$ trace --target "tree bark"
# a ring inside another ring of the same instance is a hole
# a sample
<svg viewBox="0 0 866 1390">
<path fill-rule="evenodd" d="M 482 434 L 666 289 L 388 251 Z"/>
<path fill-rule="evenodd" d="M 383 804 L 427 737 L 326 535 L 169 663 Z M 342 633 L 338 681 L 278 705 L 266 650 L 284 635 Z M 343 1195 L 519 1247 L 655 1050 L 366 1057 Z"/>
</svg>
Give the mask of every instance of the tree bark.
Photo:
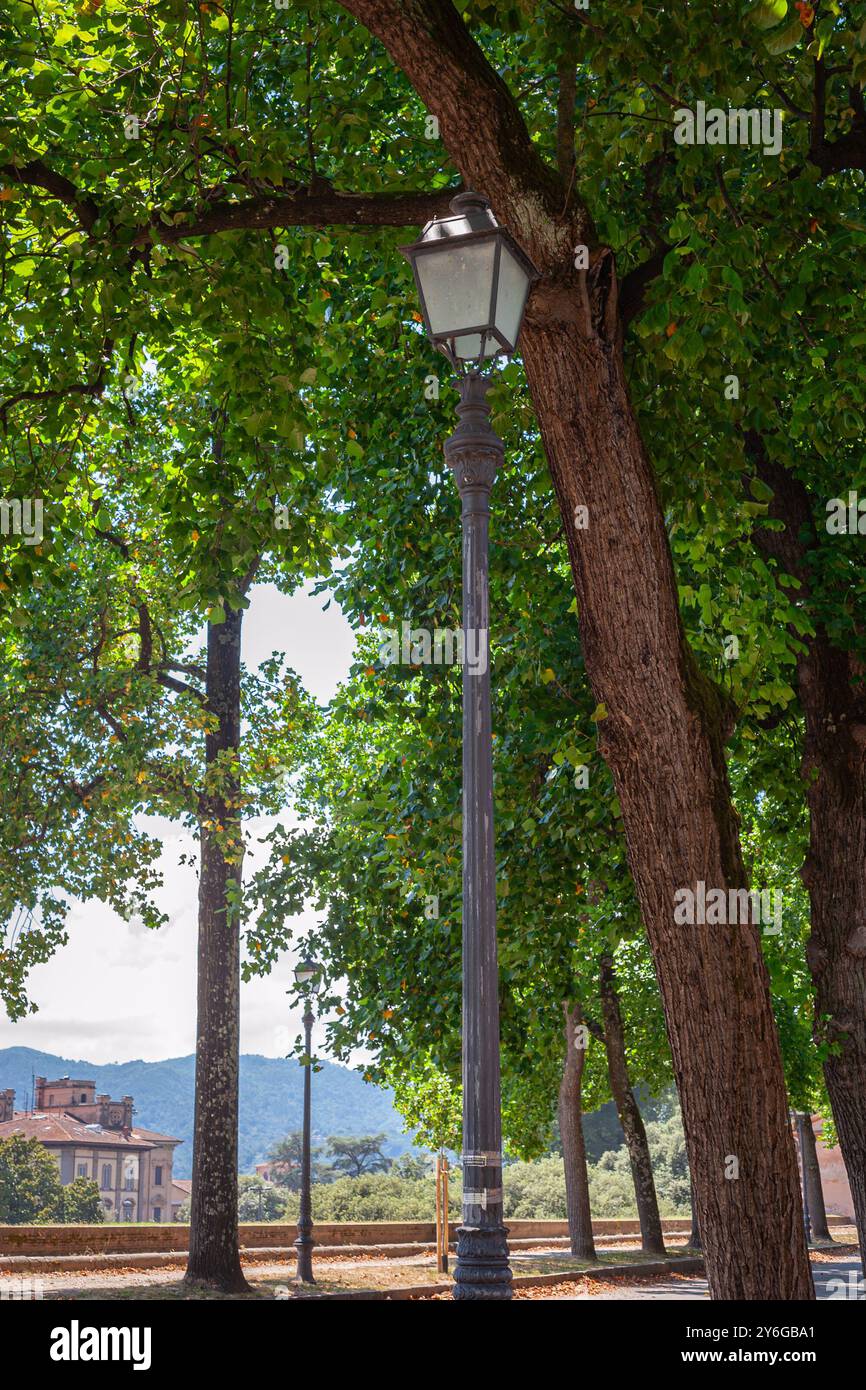
<svg viewBox="0 0 866 1390">
<path fill-rule="evenodd" d="M 240 793 L 239 760 L 241 706 L 240 685 L 240 649 L 242 611 L 226 611 L 225 622 L 207 626 L 206 708 L 218 718 L 218 729 L 206 735 L 206 779 L 201 801 L 200 824 L 201 848 L 199 894 L 198 998 L 194 1135 L 189 1257 L 185 1281 L 228 1293 L 248 1290 L 239 1259 L 237 1215 L 238 1081 L 239 1057 L 239 919 L 237 901 L 241 885 L 243 838 L 237 807 Z"/>
<path fill-rule="evenodd" d="M 624 1035 L 612 955 L 606 953 L 600 959 L 600 991 L 604 1028 L 604 1039 L 611 1090 L 627 1146 L 636 1198 L 643 1250 L 648 1253 L 664 1255 L 665 1247 L 649 1149 L 644 1123 L 630 1084 Z"/>
<path fill-rule="evenodd" d="M 802 1170 L 808 1196 L 812 1239 L 813 1243 L 833 1243 L 828 1225 L 815 1135 L 810 1114 L 805 1112 L 802 1127 L 797 1131 L 803 1135 L 804 1151 L 801 1157 Z"/>
<path fill-rule="evenodd" d="M 441 136 L 466 185 L 483 192 L 542 273 L 531 297 L 521 340 L 525 366 L 564 526 L 578 602 L 584 659 L 595 698 L 607 708 L 598 732 L 621 805 L 630 863 L 659 978 L 692 1170 L 695 1174 L 709 1285 L 714 1298 L 804 1300 L 815 1297 L 799 1211 L 798 1178 L 779 1049 L 758 930 L 751 925 L 682 927 L 674 922 L 675 894 L 700 882 L 724 890 L 746 886 L 724 755 L 727 719 L 714 687 L 699 673 L 684 637 L 666 528 L 625 382 L 615 266 L 611 249 L 599 245 L 589 210 L 533 145 L 513 97 L 472 39 L 451 0 L 344 0 L 344 5 L 381 40 L 440 124 Z M 575 269 L 574 247 L 589 248 L 589 270 Z"/>
<path fill-rule="evenodd" d="M 565 1178 L 567 1213 L 571 1254 L 578 1258 L 592 1260 L 596 1259 L 592 1227 L 585 1142 L 582 1126 L 582 1078 L 586 1055 L 585 1048 L 576 1046 L 577 1030 L 581 1022 L 581 1007 L 563 1002 L 565 1053 L 559 1096 L 559 1119 Z"/>
<path fill-rule="evenodd" d="M 695 1249 L 702 1249 L 699 1223 L 697 1212 L 697 1207 L 693 1179 L 690 1179 L 691 1209 L 691 1230 L 688 1243 L 690 1248 Z"/>
<path fill-rule="evenodd" d="M 810 895 L 811 933 L 805 950 L 815 990 L 814 1035 L 817 1043 L 834 1045 L 822 1067 L 850 1186 L 861 1248 L 866 1248 L 866 690 L 862 668 L 852 655 L 831 645 L 825 629 L 818 624 L 814 637 L 801 638 L 807 650 L 797 657 L 797 682 L 805 729 L 802 766 L 810 815 L 810 844 L 801 875 Z M 784 531 L 755 530 L 752 536 L 761 553 L 800 581 L 799 600 L 808 602 L 811 573 L 807 553 L 816 544 L 812 506 L 805 486 L 767 455 L 760 436 L 751 431 L 746 437 L 747 455 L 758 475 L 774 492 L 767 516 L 785 523 Z"/>
</svg>

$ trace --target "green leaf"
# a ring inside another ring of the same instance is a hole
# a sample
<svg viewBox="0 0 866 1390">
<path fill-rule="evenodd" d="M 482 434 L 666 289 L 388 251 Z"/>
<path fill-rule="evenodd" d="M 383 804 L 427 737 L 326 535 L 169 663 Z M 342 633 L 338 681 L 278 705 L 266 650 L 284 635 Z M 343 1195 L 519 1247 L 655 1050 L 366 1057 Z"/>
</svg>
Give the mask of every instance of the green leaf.
<svg viewBox="0 0 866 1390">
<path fill-rule="evenodd" d="M 754 476 L 749 482 L 749 487 L 753 497 L 758 501 L 765 503 L 771 501 L 774 496 L 774 492 L 764 481 Z"/>
<path fill-rule="evenodd" d="M 759 0 L 758 4 L 748 15 L 749 20 L 758 28 L 764 30 L 770 29 L 786 17 L 787 13 L 787 0 Z"/>
<path fill-rule="evenodd" d="M 765 40 L 765 45 L 769 53 L 778 56 L 795 47 L 800 41 L 805 32 L 798 18 L 794 19 L 780 31 Z"/>
</svg>

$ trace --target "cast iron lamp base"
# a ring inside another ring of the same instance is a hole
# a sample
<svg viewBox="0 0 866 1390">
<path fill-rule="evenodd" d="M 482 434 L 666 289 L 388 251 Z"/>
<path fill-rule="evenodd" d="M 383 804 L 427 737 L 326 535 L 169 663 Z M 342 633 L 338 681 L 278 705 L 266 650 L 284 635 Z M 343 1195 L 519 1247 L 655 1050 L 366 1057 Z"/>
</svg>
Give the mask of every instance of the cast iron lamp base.
<svg viewBox="0 0 866 1390">
<path fill-rule="evenodd" d="M 512 1296 L 512 1274 L 509 1264 L 506 1227 L 501 1226 L 485 1228 L 461 1226 L 457 1232 L 457 1261 L 454 1274 L 453 1300 L 510 1300 Z"/>
</svg>

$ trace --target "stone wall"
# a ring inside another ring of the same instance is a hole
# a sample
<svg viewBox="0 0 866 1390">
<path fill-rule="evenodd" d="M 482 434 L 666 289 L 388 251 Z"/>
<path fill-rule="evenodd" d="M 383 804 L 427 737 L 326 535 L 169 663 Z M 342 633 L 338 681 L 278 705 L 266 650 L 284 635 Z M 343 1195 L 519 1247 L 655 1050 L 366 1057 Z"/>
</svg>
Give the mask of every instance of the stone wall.
<svg viewBox="0 0 866 1390">
<path fill-rule="evenodd" d="M 179 1224 L 141 1225 L 111 1222 L 103 1226 L 0 1226 L 0 1255 L 21 1255 L 185 1251 L 188 1247 L 189 1226 Z M 315 1241 L 321 1246 L 396 1244 L 432 1244 L 436 1241 L 434 1224 L 421 1222 L 367 1222 L 363 1223 L 317 1223 L 314 1229 Z M 293 1223 L 250 1223 L 239 1226 L 240 1245 L 246 1247 L 266 1247 L 289 1246 L 296 1240 L 297 1228 Z M 568 1230 L 566 1221 L 514 1220 L 506 1222 L 513 1239 L 566 1237 Z M 637 1220 L 597 1220 L 593 1224 L 597 1235 L 635 1233 L 639 1230 Z M 663 1222 L 664 1230 L 686 1230 L 689 1221 L 681 1219 L 668 1219 Z M 456 1231 L 457 1222 L 452 1222 L 452 1232 Z"/>
<path fill-rule="evenodd" d="M 11 1257 L 63 1257 L 87 1255 L 184 1253 L 188 1248 L 189 1226 L 176 1224 L 146 1225 L 108 1223 L 103 1226 L 0 1226 L 0 1260 Z M 435 1234 L 433 1222 L 369 1222 L 365 1223 L 318 1223 L 314 1228 L 315 1243 L 321 1248 L 345 1246 L 434 1246 Z M 248 1249 L 291 1247 L 298 1231 L 292 1223 L 253 1223 L 239 1226 L 240 1245 Z M 567 1237 L 567 1222 L 510 1219 L 506 1224 L 512 1241 L 532 1239 L 548 1240 Z M 639 1234 L 638 1221 L 631 1219 L 593 1221 L 596 1237 Z M 688 1234 L 689 1219 L 663 1219 L 664 1232 Z M 828 1217 L 830 1228 L 848 1224 L 845 1218 L 832 1215 Z M 451 1242 L 456 1239 L 457 1221 L 451 1223 Z"/>
</svg>

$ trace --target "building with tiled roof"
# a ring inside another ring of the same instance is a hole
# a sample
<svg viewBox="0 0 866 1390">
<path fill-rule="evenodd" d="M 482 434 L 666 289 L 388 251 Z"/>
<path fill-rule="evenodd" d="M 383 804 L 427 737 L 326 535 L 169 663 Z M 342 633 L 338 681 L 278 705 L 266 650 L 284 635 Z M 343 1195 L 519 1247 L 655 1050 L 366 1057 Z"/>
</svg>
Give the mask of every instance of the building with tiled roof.
<svg viewBox="0 0 866 1390">
<path fill-rule="evenodd" d="M 94 1180 L 99 1188 L 107 1221 L 161 1221 L 172 1220 L 172 1168 L 174 1147 L 182 1140 L 133 1126 L 133 1098 L 127 1095 L 119 1101 L 95 1093 L 95 1082 L 60 1078 L 51 1082 L 41 1077 L 35 1080 L 33 1110 L 15 1112 L 13 1090 L 0 1091 L 0 1141 L 15 1134 L 37 1139 L 56 1160 L 64 1186 L 80 1176 Z"/>
<path fill-rule="evenodd" d="M 191 1202 L 192 1186 L 191 1179 L 173 1179 L 172 1186 L 172 1219 L 177 1220 L 182 1209 Z"/>
</svg>

